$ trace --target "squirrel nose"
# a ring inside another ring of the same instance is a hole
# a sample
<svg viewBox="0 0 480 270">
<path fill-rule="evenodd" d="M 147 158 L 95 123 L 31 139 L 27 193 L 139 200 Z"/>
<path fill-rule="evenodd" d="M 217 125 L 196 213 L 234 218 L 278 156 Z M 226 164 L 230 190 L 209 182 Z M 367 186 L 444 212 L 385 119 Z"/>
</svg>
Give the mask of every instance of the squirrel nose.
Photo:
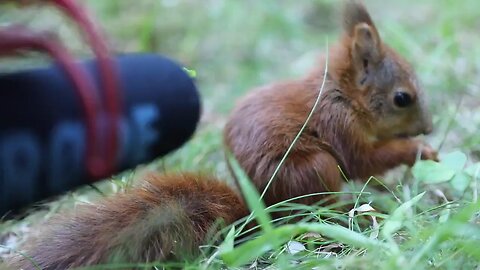
<svg viewBox="0 0 480 270">
<path fill-rule="evenodd" d="M 432 125 L 427 125 L 424 129 L 424 130 L 423 134 L 426 135 L 430 134 L 430 132 L 431 134 L 433 130 Z"/>
<path fill-rule="evenodd" d="M 430 135 L 428 134 L 432 133 L 432 128 L 430 127 L 426 129 L 425 128 L 424 134 L 426 135 Z"/>
<path fill-rule="evenodd" d="M 425 109 L 421 113 L 422 116 L 420 121 L 423 128 L 423 134 L 426 135 L 430 134 L 433 130 L 433 126 L 432 117 L 430 113 Z"/>
</svg>

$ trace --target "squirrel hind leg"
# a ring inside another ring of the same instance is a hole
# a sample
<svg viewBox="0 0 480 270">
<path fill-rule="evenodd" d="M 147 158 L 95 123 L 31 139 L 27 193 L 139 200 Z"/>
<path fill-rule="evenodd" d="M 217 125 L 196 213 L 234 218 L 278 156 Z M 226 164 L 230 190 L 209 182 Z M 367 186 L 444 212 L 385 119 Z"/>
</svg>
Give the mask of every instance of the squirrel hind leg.
<svg viewBox="0 0 480 270">
<path fill-rule="evenodd" d="M 317 204 L 321 201 L 325 201 L 325 204 L 330 204 L 335 202 L 335 196 L 327 194 L 330 192 L 338 192 L 342 186 L 342 175 L 339 169 L 337 160 L 327 151 L 320 150 L 313 153 L 297 152 L 293 152 L 290 154 L 275 178 L 265 196 L 265 201 L 267 205 L 272 205 L 287 200 L 290 202 L 308 205 L 313 205 Z M 262 177 L 255 177 L 258 179 L 269 179 L 278 164 L 277 160 L 274 162 L 269 162 L 269 167 L 263 169 L 264 172 Z M 272 215 L 276 217 L 281 217 L 289 214 L 285 212 L 280 212 Z M 266 182 L 262 184 L 261 192 L 266 185 Z M 315 193 L 325 193 L 309 196 L 304 196 Z M 304 197 L 294 200 L 289 200 L 300 196 Z"/>
</svg>

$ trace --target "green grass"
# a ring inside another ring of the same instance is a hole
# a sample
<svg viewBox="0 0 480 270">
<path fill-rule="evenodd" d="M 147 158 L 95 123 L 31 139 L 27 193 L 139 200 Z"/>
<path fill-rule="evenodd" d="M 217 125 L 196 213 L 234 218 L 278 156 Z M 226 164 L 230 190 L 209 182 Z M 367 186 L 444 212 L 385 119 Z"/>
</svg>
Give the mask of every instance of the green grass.
<svg viewBox="0 0 480 270">
<path fill-rule="evenodd" d="M 368 186 L 351 182 L 341 194 L 344 204 L 355 203 L 358 207 L 368 202 L 377 212 L 357 212 L 353 218 L 330 207 L 307 207 L 285 203 L 281 207 L 293 207 L 304 210 L 306 223 L 291 225 L 264 225 L 271 220 L 268 212 L 255 202 L 259 196 L 252 195 L 250 206 L 260 212 L 262 231 L 256 239 L 240 235 L 241 222 L 235 226 L 218 251 L 210 246 L 202 247 L 203 255 L 193 262 L 180 265 L 186 268 L 246 268 L 250 266 L 290 269 L 369 269 L 476 269 L 480 263 L 480 205 L 478 201 L 478 173 L 475 166 L 480 158 L 480 109 L 480 34 L 480 5 L 477 0 L 380 1 L 370 0 L 368 6 L 384 40 L 414 64 L 425 90 L 434 116 L 435 133 L 425 138 L 447 160 L 439 164 L 420 162 L 412 171 L 402 167 L 379 180 L 387 182 L 387 188 L 370 188 L 375 179 L 371 179 Z M 152 51 L 171 56 L 196 72 L 203 101 L 203 117 L 195 137 L 175 153 L 138 169 L 97 185 L 100 192 L 108 194 L 126 188 L 140 177 L 144 170 L 177 171 L 204 171 L 213 173 L 227 181 L 232 181 L 225 163 L 221 133 L 227 116 L 237 100 L 251 88 L 262 84 L 301 76 L 315 64 L 316 55 L 325 51 L 325 40 L 335 41 L 340 32 L 337 1 L 329 0 L 296 1 L 290 0 L 273 1 L 169 0 L 158 1 L 144 0 L 135 1 L 87 0 L 86 4 L 98 18 L 117 52 Z M 30 9 L 22 12 L 9 8 L 0 13 L 0 24 L 14 21 L 26 23 L 37 29 L 51 29 L 61 34 L 62 39 L 78 56 L 88 56 L 89 52 L 78 36 L 76 30 L 54 11 Z M 52 203 L 50 210 L 33 213 L 24 220 L 0 223 L 0 236 L 8 232 L 18 233 L 20 240 L 31 224 L 37 224 L 61 208 L 70 208 L 80 201 L 94 201 L 103 195 L 87 186 Z M 34 65 L 46 60 L 33 54 L 29 60 L 0 60 L 2 70 Z M 297 253 L 288 252 L 288 242 L 304 245 L 305 249 Z M 315 237 L 301 238 L 302 232 L 316 232 Z M 237 247 L 233 245 L 232 234 L 239 235 Z M 167 263 L 166 267 L 179 265 Z"/>
</svg>

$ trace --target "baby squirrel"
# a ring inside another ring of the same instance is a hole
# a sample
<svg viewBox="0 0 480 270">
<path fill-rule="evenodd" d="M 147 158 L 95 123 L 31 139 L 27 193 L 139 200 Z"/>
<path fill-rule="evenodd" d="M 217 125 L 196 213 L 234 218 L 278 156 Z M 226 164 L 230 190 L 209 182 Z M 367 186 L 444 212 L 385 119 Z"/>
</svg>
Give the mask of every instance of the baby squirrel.
<svg viewBox="0 0 480 270">
<path fill-rule="evenodd" d="M 436 153 L 431 147 L 411 137 L 431 132 L 432 126 L 423 95 L 412 68 L 398 55 L 381 41 L 379 34 L 364 6 L 356 1 L 347 1 L 344 13 L 344 34 L 339 43 L 330 50 L 325 88 L 318 107 L 304 132 L 290 154 L 264 198 L 267 205 L 298 196 L 318 192 L 340 190 L 342 177 L 337 165 L 351 178 L 362 178 L 383 173 L 389 169 L 401 164 L 413 165 L 419 150 L 423 159 L 436 159 Z M 199 253 L 199 246 L 207 242 L 207 234 L 219 218 L 227 224 L 246 216 L 249 212 L 241 197 L 225 184 L 211 177 L 193 174 L 155 175 L 145 180 L 143 184 L 124 193 L 114 195 L 92 205 L 81 205 L 72 213 L 59 213 L 28 238 L 20 249 L 24 254 L 15 256 L 6 262 L 11 269 L 36 269 L 30 259 L 43 269 L 55 270 L 113 262 L 139 263 L 168 260 L 181 260 Z M 275 168 L 303 124 L 317 97 L 325 68 L 322 64 L 303 79 L 266 86 L 254 91 L 240 102 L 232 114 L 225 128 L 225 142 L 260 192 L 264 189 Z M 298 202 L 309 204 L 319 201 L 320 197 L 308 197 Z"/>
<path fill-rule="evenodd" d="M 426 105 L 424 94 L 410 65 L 392 49 L 382 41 L 378 31 L 365 7 L 357 1 L 348 1 L 344 8 L 343 21 L 344 33 L 339 42 L 329 51 L 328 66 L 324 90 L 314 114 L 263 198 L 268 206 L 287 199 L 311 193 L 340 191 L 343 180 L 341 169 L 349 178 L 360 179 L 380 174 L 401 164 L 413 165 L 420 150 L 422 159 L 437 159 L 437 154 L 431 147 L 412 137 L 432 132 L 432 121 Z M 253 91 L 237 104 L 226 125 L 224 132 L 225 145 L 231 151 L 258 189 L 263 191 L 277 166 L 304 123 L 317 98 L 325 69 L 324 59 L 319 66 L 302 79 L 267 85 Z M 296 202 L 311 204 L 319 201 L 322 196 L 304 198 Z"/>
</svg>

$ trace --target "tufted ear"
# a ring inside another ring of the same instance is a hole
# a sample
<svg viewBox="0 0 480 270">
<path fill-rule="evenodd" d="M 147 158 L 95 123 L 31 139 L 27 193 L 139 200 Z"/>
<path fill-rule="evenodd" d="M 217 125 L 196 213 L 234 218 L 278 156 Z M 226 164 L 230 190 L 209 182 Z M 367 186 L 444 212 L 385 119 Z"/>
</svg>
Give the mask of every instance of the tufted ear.
<svg viewBox="0 0 480 270">
<path fill-rule="evenodd" d="M 378 34 L 376 29 L 372 26 L 366 23 L 358 23 L 354 28 L 352 40 L 352 53 L 354 58 L 358 58 L 362 60 L 362 62 L 367 61 L 373 63 L 377 63 L 381 59 L 382 55 L 381 41 Z"/>
<path fill-rule="evenodd" d="M 343 10 L 343 28 L 349 35 L 353 35 L 356 26 L 361 23 L 365 23 L 373 27 L 375 27 L 373 22 L 366 8 L 360 1 L 356 0 L 346 0 Z"/>
<path fill-rule="evenodd" d="M 349 0 L 345 5 L 343 15 L 343 26 L 346 33 L 350 38 L 351 42 L 351 56 L 359 77 L 359 82 L 362 86 L 368 79 L 369 73 L 373 67 L 381 60 L 383 55 L 382 44 L 379 34 L 368 12 L 363 4 L 356 0 Z"/>
</svg>

